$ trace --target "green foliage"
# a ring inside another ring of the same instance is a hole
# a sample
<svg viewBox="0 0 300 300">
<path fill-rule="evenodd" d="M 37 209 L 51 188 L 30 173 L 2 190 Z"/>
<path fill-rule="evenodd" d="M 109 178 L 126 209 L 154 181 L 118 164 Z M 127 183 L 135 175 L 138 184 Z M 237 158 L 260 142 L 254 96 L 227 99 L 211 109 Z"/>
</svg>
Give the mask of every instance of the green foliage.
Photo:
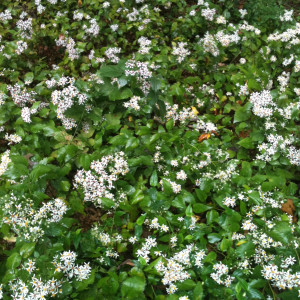
<svg viewBox="0 0 300 300">
<path fill-rule="evenodd" d="M 43 299 L 153 299 L 157 300 L 246 299 L 296 299 L 299 289 L 299 140 L 299 78 L 300 71 L 299 16 L 283 9 L 284 1 L 167 1 L 29 0 L 2 0 L 0 4 L 0 154 L 0 299 Z"/>
</svg>

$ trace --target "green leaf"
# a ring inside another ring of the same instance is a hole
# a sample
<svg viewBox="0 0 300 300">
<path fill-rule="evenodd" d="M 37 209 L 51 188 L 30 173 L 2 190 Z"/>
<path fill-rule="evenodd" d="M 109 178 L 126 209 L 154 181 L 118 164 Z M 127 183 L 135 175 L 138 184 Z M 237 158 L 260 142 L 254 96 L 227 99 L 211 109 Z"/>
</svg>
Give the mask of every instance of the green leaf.
<svg viewBox="0 0 300 300">
<path fill-rule="evenodd" d="M 89 285 L 93 284 L 95 279 L 95 270 L 92 270 L 90 276 L 86 279 L 82 281 L 76 281 L 74 285 L 77 291 L 81 291 L 86 289 Z"/>
<path fill-rule="evenodd" d="M 242 164 L 242 169 L 240 173 L 242 176 L 247 177 L 251 177 L 252 173 L 252 171 L 250 163 L 246 161 L 243 161 Z"/>
<path fill-rule="evenodd" d="M 78 212 L 82 214 L 84 213 L 84 205 L 82 203 L 81 199 L 79 197 L 75 196 L 71 196 L 70 199 L 70 204 L 72 209 L 76 212 Z"/>
<path fill-rule="evenodd" d="M 182 290 L 183 291 L 189 291 L 193 289 L 196 285 L 196 284 L 193 280 L 189 279 L 186 280 L 178 283 L 177 286 L 180 291 Z"/>
<path fill-rule="evenodd" d="M 39 164 L 33 169 L 30 175 L 31 180 L 35 181 L 39 178 L 43 176 L 46 176 L 52 169 L 52 167 L 48 165 L 43 165 Z"/>
<path fill-rule="evenodd" d="M 16 269 L 20 264 L 22 260 L 22 258 L 20 254 L 18 253 L 13 253 L 13 254 L 9 256 L 6 262 L 6 267 L 9 269 Z"/>
<path fill-rule="evenodd" d="M 236 277 L 244 290 L 247 291 L 248 291 L 249 287 L 247 282 L 243 279 L 237 276 Z"/>
<path fill-rule="evenodd" d="M 138 296 L 144 291 L 145 287 L 145 279 L 141 277 L 135 276 L 132 277 L 127 279 L 122 283 L 121 290 L 122 297 L 126 299 L 138 299 Z"/>
<path fill-rule="evenodd" d="M 33 72 L 29 72 L 27 73 L 26 73 L 24 77 L 24 81 L 30 83 L 33 81 L 34 77 L 34 76 Z"/>
<path fill-rule="evenodd" d="M 189 204 L 189 205 L 186 209 L 186 213 L 185 211 L 186 215 L 186 216 L 190 217 L 193 216 L 193 210 L 191 204 Z"/>
<path fill-rule="evenodd" d="M 244 148 L 247 149 L 254 149 L 255 147 L 251 138 L 249 137 L 243 139 L 236 144 L 238 144 Z"/>
<path fill-rule="evenodd" d="M 210 251 L 204 259 L 204 262 L 212 263 L 215 262 L 217 255 L 215 252 L 211 251 L 211 253 Z"/>
<path fill-rule="evenodd" d="M 157 186 L 158 182 L 158 179 L 157 172 L 158 171 L 154 170 L 150 178 L 150 185 L 153 187 Z"/>
<path fill-rule="evenodd" d="M 71 185 L 69 181 L 62 181 L 60 182 L 60 186 L 62 190 L 62 191 L 67 192 L 70 190 Z"/>
<path fill-rule="evenodd" d="M 100 279 L 97 285 L 105 295 L 109 295 L 108 296 L 116 294 L 119 288 L 118 278 L 116 274 L 114 273 L 113 272 L 113 276 L 108 276 Z"/>
<path fill-rule="evenodd" d="M 62 294 L 65 296 L 70 295 L 73 289 L 71 284 L 68 282 L 64 282 L 62 285 Z"/>
<path fill-rule="evenodd" d="M 30 256 L 33 252 L 35 248 L 36 243 L 27 243 L 25 244 L 21 247 L 19 252 L 20 254 L 23 258 L 27 258 L 30 257 Z"/>
<path fill-rule="evenodd" d="M 175 120 L 172 119 L 168 120 L 166 124 L 166 128 L 168 131 L 172 130 L 172 129 L 174 126 L 174 121 Z"/>
<path fill-rule="evenodd" d="M 236 253 L 238 256 L 244 258 L 244 257 L 248 257 L 254 254 L 255 252 L 255 244 L 253 242 L 249 241 L 248 241 L 244 243 L 238 246 L 237 245 Z"/>
<path fill-rule="evenodd" d="M 241 122 L 245 121 L 249 119 L 251 115 L 251 108 L 252 104 L 249 102 L 243 106 L 239 107 L 235 112 L 234 117 L 234 123 Z"/>
<path fill-rule="evenodd" d="M 214 243 L 219 241 L 223 238 L 222 237 L 220 234 L 216 233 L 210 233 L 212 234 L 208 234 L 207 237 L 209 243 Z"/>
<path fill-rule="evenodd" d="M 212 222 L 216 222 L 217 224 L 219 217 L 219 215 L 217 211 L 213 210 L 208 212 L 207 212 L 206 216 L 207 222 L 208 225 L 214 223 Z"/>
<path fill-rule="evenodd" d="M 286 222 L 280 221 L 282 222 L 279 222 L 275 225 L 270 233 L 270 235 L 274 240 L 282 242 L 284 244 L 288 244 L 292 236 L 291 226 Z"/>
<path fill-rule="evenodd" d="M 146 217 L 146 214 L 145 214 L 141 216 L 137 219 L 136 224 L 141 226 L 144 222 Z"/>
<path fill-rule="evenodd" d="M 161 80 L 155 77 L 152 77 L 150 82 L 152 90 L 153 89 L 156 93 L 160 88 L 161 84 Z"/>
<path fill-rule="evenodd" d="M 210 206 L 208 206 L 204 204 L 197 203 L 193 205 L 193 211 L 196 213 L 201 213 L 211 209 L 213 208 Z"/>
<path fill-rule="evenodd" d="M 139 143 L 139 140 L 138 139 L 134 137 L 130 137 L 129 139 L 125 139 L 127 140 L 125 149 L 128 150 L 132 150 L 138 147 Z"/>
<path fill-rule="evenodd" d="M 220 250 L 223 251 L 223 252 L 228 250 L 232 245 L 232 241 L 228 239 L 224 238 L 223 239 L 220 245 Z"/>
<path fill-rule="evenodd" d="M 130 198 L 131 198 L 131 202 L 130 200 L 131 205 L 137 204 L 138 202 L 142 201 L 142 200 L 144 197 L 143 191 L 139 189 L 137 190 L 136 190 Z"/>
<path fill-rule="evenodd" d="M 203 298 L 203 287 L 202 282 L 197 282 L 195 289 L 194 287 L 193 296 L 193 300 L 202 300 Z"/>
<path fill-rule="evenodd" d="M 118 65 L 103 65 L 100 69 L 99 74 L 101 75 L 99 76 L 113 78 L 119 77 L 123 75 L 123 69 Z"/>
<path fill-rule="evenodd" d="M 67 145 L 67 146 L 60 148 L 57 153 L 59 153 L 58 154 L 57 158 L 60 163 L 63 162 L 67 162 L 76 156 L 77 151 L 78 153 L 78 148 L 74 145 Z"/>
<path fill-rule="evenodd" d="M 254 201 L 253 202 L 257 205 L 261 205 L 262 201 L 260 197 L 260 196 L 259 192 L 255 191 L 254 191 L 250 193 L 249 196 L 250 199 Z"/>
<path fill-rule="evenodd" d="M 115 202 L 111 199 L 102 197 L 101 200 L 101 204 L 103 205 L 107 208 L 111 208 L 115 206 Z"/>
<path fill-rule="evenodd" d="M 250 287 L 246 294 L 247 294 L 247 295 L 249 298 L 254 300 L 265 299 L 264 295 L 259 291 Z M 294 299 L 292 298 L 294 297 L 290 298 L 290 299 Z M 283 299 L 285 298 L 280 298 Z"/>
<path fill-rule="evenodd" d="M 171 185 L 170 182 L 165 179 L 163 179 L 163 189 L 166 194 L 169 195 L 173 194 L 173 190 Z"/>
</svg>

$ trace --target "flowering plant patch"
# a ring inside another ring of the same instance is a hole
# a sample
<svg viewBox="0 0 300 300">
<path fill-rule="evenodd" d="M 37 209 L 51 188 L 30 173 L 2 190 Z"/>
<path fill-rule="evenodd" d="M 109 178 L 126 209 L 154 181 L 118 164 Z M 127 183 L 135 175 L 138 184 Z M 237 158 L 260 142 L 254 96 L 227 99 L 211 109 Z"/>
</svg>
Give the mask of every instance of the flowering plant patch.
<svg viewBox="0 0 300 300">
<path fill-rule="evenodd" d="M 0 299 L 34 300 L 43 299 L 152 299 L 156 300 L 247 299 L 297 299 L 300 294 L 299 168 L 300 164 L 300 26 L 299 11 L 292 1 L 271 1 L 157 0 L 111 0 L 1 0 L 0 8 Z"/>
</svg>

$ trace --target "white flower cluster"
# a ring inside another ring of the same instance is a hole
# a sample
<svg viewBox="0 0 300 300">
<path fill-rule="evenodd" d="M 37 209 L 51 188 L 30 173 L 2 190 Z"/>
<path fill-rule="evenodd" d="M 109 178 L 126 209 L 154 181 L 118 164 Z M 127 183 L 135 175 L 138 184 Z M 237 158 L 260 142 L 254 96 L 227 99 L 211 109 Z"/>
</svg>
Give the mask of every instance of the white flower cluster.
<svg viewBox="0 0 300 300">
<path fill-rule="evenodd" d="M 205 18 L 205 19 L 209 21 L 213 21 L 213 19 L 216 13 L 216 9 L 212 8 L 214 9 L 211 9 L 207 7 L 206 9 L 202 9 L 201 12 L 201 16 Z"/>
<path fill-rule="evenodd" d="M 269 264 L 264 266 L 262 272 L 263 277 L 268 280 L 272 282 L 273 286 L 274 286 L 281 290 L 282 289 L 287 289 L 298 288 L 300 285 L 300 273 L 298 272 L 294 274 L 290 270 L 284 271 L 280 271 L 277 266 L 273 264 Z"/>
<path fill-rule="evenodd" d="M 120 59 L 119 58 L 117 55 L 117 54 L 121 53 L 121 48 L 113 47 L 112 48 L 108 48 L 106 51 L 105 49 L 105 53 L 104 53 L 107 58 L 113 63 L 118 63 Z"/>
<path fill-rule="evenodd" d="M 293 15 L 294 11 L 292 10 L 285 10 L 284 13 L 284 15 L 282 15 L 281 14 L 280 19 L 282 22 L 286 22 L 293 21 Z"/>
<path fill-rule="evenodd" d="M 46 299 L 46 297 L 54 297 L 58 294 L 62 293 L 61 284 L 62 286 L 63 281 L 52 278 L 53 279 L 43 282 L 40 277 L 39 279 L 33 275 L 30 282 L 24 282 L 23 280 L 19 279 L 10 282 L 9 285 L 12 292 L 11 299 L 23 300 L 27 300 Z"/>
<path fill-rule="evenodd" d="M 240 96 L 245 96 L 249 94 L 248 85 L 246 82 L 245 85 L 240 86 L 240 90 L 238 94 Z"/>
<path fill-rule="evenodd" d="M 107 233 L 101 232 L 100 232 L 98 236 L 98 237 L 100 241 L 103 245 L 107 245 L 111 243 L 111 239 L 109 235 Z"/>
<path fill-rule="evenodd" d="M 260 248 L 269 249 L 272 247 L 276 248 L 277 247 L 281 247 L 283 243 L 275 241 L 265 233 L 262 232 L 258 230 L 251 233 L 253 243 L 257 245 L 259 250 Z"/>
<path fill-rule="evenodd" d="M 5 137 L 3 138 L 9 142 L 8 145 L 20 143 L 22 140 L 22 139 L 19 135 L 15 134 L 10 134 L 6 133 Z"/>
<path fill-rule="evenodd" d="M 146 238 L 144 243 L 141 249 L 138 249 L 136 253 L 137 257 L 139 257 L 143 258 L 146 262 L 147 264 L 150 260 L 150 258 L 149 256 L 151 248 L 156 247 L 157 245 L 157 243 L 156 238 L 153 238 L 149 236 L 149 237 Z"/>
<path fill-rule="evenodd" d="M 23 107 L 21 111 L 21 116 L 24 122 L 29 123 L 33 122 L 31 120 L 31 114 L 35 112 L 35 110 L 29 110 L 31 109 L 27 107 Z"/>
<path fill-rule="evenodd" d="M 287 66 L 291 64 L 292 63 L 294 59 L 294 55 L 292 53 L 289 58 L 284 58 L 283 63 L 282 62 L 283 66 Z"/>
<path fill-rule="evenodd" d="M 140 110 L 140 106 L 139 102 L 141 101 L 141 97 L 137 96 L 133 96 L 131 99 L 123 104 L 125 108 L 130 108 L 136 111 L 139 111 Z"/>
<path fill-rule="evenodd" d="M 12 99 L 15 104 L 20 107 L 24 107 L 27 104 L 31 104 L 35 102 L 34 96 L 37 94 L 33 91 L 27 92 L 27 88 L 21 89 L 21 87 L 18 83 L 13 86 L 8 85 L 7 88 L 10 92 Z"/>
<path fill-rule="evenodd" d="M 181 180 L 186 180 L 187 178 L 187 176 L 185 172 L 183 171 L 185 170 L 182 170 L 176 173 L 176 179 Z"/>
<path fill-rule="evenodd" d="M 32 32 L 33 34 L 32 25 L 32 18 L 28 18 L 27 20 L 22 20 L 24 19 L 20 18 L 21 19 L 17 21 L 16 25 L 19 30 L 20 30 L 20 34 L 22 38 L 27 38 L 27 39 L 31 38 Z M 23 16 L 19 16 L 21 17 Z"/>
<path fill-rule="evenodd" d="M 174 193 L 177 194 L 181 192 L 181 187 L 182 189 L 181 185 L 176 183 L 177 182 L 172 181 L 168 178 L 166 179 L 165 180 L 169 182 L 171 186 Z M 161 180 L 160 182 L 162 190 L 164 190 L 163 187 L 163 181 Z"/>
<path fill-rule="evenodd" d="M 123 238 L 120 234 L 111 235 L 105 232 L 102 228 L 97 225 L 95 225 L 92 229 L 92 235 L 94 235 L 104 246 L 111 245 L 121 242 Z"/>
<path fill-rule="evenodd" d="M 11 161 L 11 159 L 9 158 L 10 152 L 10 150 L 6 150 L 2 155 L 1 157 L 0 170 L 0 176 L 4 174 L 8 167 L 8 165 Z"/>
<path fill-rule="evenodd" d="M 250 215 L 249 218 L 242 223 L 242 229 L 246 230 L 247 231 L 253 231 L 257 229 L 257 226 L 252 222 L 252 218 Z"/>
<path fill-rule="evenodd" d="M 141 54 L 149 54 L 149 52 L 151 48 L 149 47 L 151 44 L 151 40 L 147 39 L 147 38 L 143 36 L 138 39 L 138 42 L 140 46 L 140 48 L 138 52 Z"/>
<path fill-rule="evenodd" d="M 275 260 L 275 255 L 273 254 L 267 254 L 267 252 L 263 249 L 259 247 L 257 248 L 255 248 L 254 262 L 257 264 L 267 263 Z"/>
<path fill-rule="evenodd" d="M 215 40 L 214 36 L 208 32 L 207 31 L 205 35 L 201 40 L 200 38 L 199 44 L 203 46 L 204 52 L 212 53 L 211 54 L 215 57 L 219 55 L 219 50 Z"/>
<path fill-rule="evenodd" d="M 224 24 L 224 26 L 227 22 L 226 18 L 223 16 L 218 16 L 216 20 L 216 23 L 219 24 Z"/>
<path fill-rule="evenodd" d="M 51 80 L 46 82 L 48 87 L 58 86 L 59 87 L 63 87 L 62 91 L 58 89 L 52 92 L 51 97 L 53 105 L 57 105 L 57 118 L 61 120 L 63 124 L 66 129 L 71 129 L 76 126 L 76 122 L 73 118 L 68 118 L 63 114 L 76 103 L 80 105 L 84 105 L 87 101 L 87 96 L 81 93 L 74 85 L 75 79 L 70 77 L 62 77 L 57 81 Z"/>
<path fill-rule="evenodd" d="M 296 27 L 293 29 L 294 28 L 290 28 L 285 31 L 281 33 L 276 32 L 276 33 L 269 35 L 268 40 L 269 41 L 274 41 L 289 42 L 288 48 L 289 48 L 293 45 L 296 45 L 300 43 L 300 40 L 297 35 L 300 35 L 300 23 L 296 23 Z"/>
<path fill-rule="evenodd" d="M 35 262 L 30 259 L 29 259 L 27 263 L 24 265 L 23 269 L 25 270 L 30 274 L 36 269 L 35 264 Z"/>
<path fill-rule="evenodd" d="M 243 19 L 244 18 L 246 14 L 248 14 L 247 10 L 245 9 L 239 9 L 240 15 L 241 13 L 241 18 Z"/>
<path fill-rule="evenodd" d="M 116 32 L 118 30 L 119 26 L 118 24 L 114 24 L 109 27 L 111 28 L 113 32 Z"/>
<path fill-rule="evenodd" d="M 167 103 L 166 104 L 166 116 L 165 116 L 167 120 L 171 120 L 170 119 L 174 120 L 174 124 L 177 120 L 178 121 L 183 124 L 190 121 L 195 121 L 198 119 L 196 115 L 194 113 L 192 109 L 193 108 L 184 108 L 181 110 L 179 110 L 179 106 L 177 104 L 171 105 Z"/>
<path fill-rule="evenodd" d="M 236 198 L 234 197 L 225 197 L 224 201 L 223 199 L 223 204 L 228 207 L 235 207 L 236 205 Z"/>
<path fill-rule="evenodd" d="M 262 118 L 267 117 L 269 117 L 273 115 L 273 108 L 276 108 L 276 104 L 273 101 L 270 91 L 266 90 L 261 91 L 263 92 L 255 92 L 251 94 L 249 102 L 253 104 L 253 113 L 258 116 Z"/>
<path fill-rule="evenodd" d="M 16 53 L 19 55 L 23 53 L 27 48 L 28 46 L 26 42 L 22 41 L 17 41 L 17 46 Z"/>
<path fill-rule="evenodd" d="M 267 134 L 267 139 L 268 143 L 263 143 L 258 146 L 258 150 L 262 153 L 256 155 L 258 160 L 271 161 L 272 157 L 273 156 L 277 153 L 280 152 L 284 154 L 290 159 L 290 163 L 292 164 L 299 165 L 300 160 L 299 155 L 300 150 L 298 150 L 293 146 L 291 146 L 293 139 L 291 138 L 284 138 L 283 136 L 276 134 L 269 134 L 268 136 Z"/>
<path fill-rule="evenodd" d="M 211 122 L 205 122 L 202 120 L 198 119 L 196 125 L 196 130 L 200 131 L 204 131 L 206 133 L 217 131 L 217 127 Z"/>
<path fill-rule="evenodd" d="M 177 47 L 174 46 L 173 49 L 172 54 L 178 57 L 177 58 L 178 63 L 182 63 L 182 62 L 187 56 L 191 54 L 190 51 L 184 48 L 185 46 L 186 48 L 187 44 L 186 42 L 179 42 Z"/>
<path fill-rule="evenodd" d="M 290 266 L 294 265 L 296 263 L 296 259 L 294 257 L 290 256 L 288 257 L 286 257 L 283 261 L 282 260 L 281 267 L 286 269 L 287 268 Z"/>
<path fill-rule="evenodd" d="M 263 200 L 263 204 L 265 205 L 269 205 L 273 208 L 281 208 L 281 207 L 284 202 L 284 200 L 279 198 L 280 199 L 276 199 L 279 197 L 276 197 L 275 193 L 269 191 L 267 192 L 262 191 L 261 186 L 259 186 L 258 189 L 259 194 L 261 199 Z"/>
<path fill-rule="evenodd" d="M 70 60 L 72 61 L 79 58 L 79 50 L 75 48 L 76 44 L 74 40 L 75 39 L 69 38 L 67 37 L 62 34 L 61 34 L 58 39 L 55 40 L 57 46 L 61 47 L 65 47 L 68 53 Z"/>
<path fill-rule="evenodd" d="M 296 72 L 300 72 L 300 60 L 296 60 L 295 62 L 294 71 L 294 72 L 298 73 Z"/>
<path fill-rule="evenodd" d="M 216 40 L 224 47 L 228 47 L 231 43 L 235 43 L 237 44 L 240 40 L 239 34 L 237 29 L 233 34 L 225 34 L 223 30 L 222 31 L 218 31 L 216 35 L 215 36 Z"/>
<path fill-rule="evenodd" d="M 285 92 L 286 88 L 288 85 L 290 77 L 290 73 L 285 71 L 277 78 L 280 85 L 280 90 L 281 92 Z"/>
<path fill-rule="evenodd" d="M 192 245 L 188 245 L 185 249 L 177 253 L 175 253 L 173 257 L 167 260 L 167 265 L 161 260 L 155 267 L 159 274 L 163 275 L 162 283 L 168 286 L 167 290 L 168 294 L 173 294 L 176 292 L 177 288 L 175 284 L 177 282 L 182 282 L 187 279 L 191 277 L 189 273 L 184 269 L 187 267 L 195 266 L 199 268 L 203 266 L 202 262 L 206 255 L 204 250 L 197 251 L 197 249 Z"/>
<path fill-rule="evenodd" d="M 214 272 L 212 273 L 211 274 L 211 278 L 217 282 L 219 284 L 226 285 L 224 286 L 229 287 L 234 279 L 232 276 L 228 275 L 228 271 L 229 271 L 227 266 L 221 262 L 216 264 L 213 267 Z"/>
<path fill-rule="evenodd" d="M 90 26 L 88 29 L 86 25 L 83 26 L 83 28 L 87 34 L 91 35 L 95 37 L 99 35 L 100 29 L 99 25 L 97 23 L 96 19 L 92 19 L 88 22 L 90 22 Z"/>
<path fill-rule="evenodd" d="M 232 240 L 238 240 L 245 239 L 245 236 L 244 235 L 239 233 L 233 232 L 232 236 Z"/>
<path fill-rule="evenodd" d="M 244 21 L 243 23 L 238 25 L 238 29 L 241 30 L 249 31 L 253 32 L 257 35 L 260 35 L 261 31 L 257 28 L 256 28 L 253 26 L 248 24 L 248 22 Z"/>
<path fill-rule="evenodd" d="M 225 170 L 219 169 L 221 170 L 216 171 L 215 175 L 212 177 L 215 179 L 219 179 L 221 183 L 223 183 L 231 179 L 232 177 L 232 175 L 234 175 L 238 174 L 236 170 L 237 167 L 236 162 L 235 160 L 231 160 L 233 161 L 229 161 L 229 162 L 226 169 Z"/>
<path fill-rule="evenodd" d="M 298 166 L 300 166 L 300 149 L 297 149 L 293 146 L 292 146 L 288 148 L 288 152 L 287 156 L 289 159 L 291 164 Z"/>
<path fill-rule="evenodd" d="M 5 11 L 0 13 L 0 20 L 1 22 L 5 22 L 9 20 L 12 20 L 12 16 L 10 11 L 9 10 L 5 10 Z"/>
<path fill-rule="evenodd" d="M 101 198 L 107 198 L 113 200 L 117 205 L 117 201 L 112 191 L 115 187 L 114 184 L 119 178 L 119 176 L 124 175 L 129 172 L 128 164 L 126 160 L 123 151 L 115 154 L 102 157 L 101 160 L 91 162 L 90 170 L 87 171 L 83 170 L 79 170 L 75 176 L 74 181 L 74 188 L 82 188 L 84 195 L 84 201 L 91 201 L 97 206 L 101 206 L 102 201 Z"/>
<path fill-rule="evenodd" d="M 76 280 L 81 281 L 86 279 L 90 276 L 91 270 L 89 263 L 85 263 L 82 265 L 76 265 L 75 262 L 77 255 L 75 252 L 69 251 L 65 251 L 59 256 L 54 257 L 54 259 L 53 263 L 55 267 L 55 272 L 63 272 L 67 277 L 69 279 L 75 278 Z"/>
<path fill-rule="evenodd" d="M 5 202 L 1 204 L 2 211 L 4 216 L 1 222 L 8 224 L 11 228 L 18 236 L 20 238 L 27 240 L 36 241 L 44 235 L 44 226 L 47 226 L 51 223 L 56 223 L 60 221 L 63 217 L 67 210 L 67 207 L 63 200 L 58 198 L 54 200 L 49 201 L 45 203 L 39 209 L 35 209 L 33 200 L 24 198 L 20 199 L 15 196 L 11 193 L 9 200 L 5 199 Z"/>
<path fill-rule="evenodd" d="M 132 76 L 136 77 L 138 81 L 142 84 L 141 88 L 145 95 L 149 94 L 150 88 L 150 80 L 152 77 L 152 72 L 149 68 L 156 69 L 156 67 L 153 63 L 153 65 L 149 65 L 149 63 L 147 62 L 136 61 L 132 59 L 131 59 L 126 62 L 125 67 L 125 76 Z"/>
<path fill-rule="evenodd" d="M 158 221 L 158 218 L 154 218 L 153 220 L 152 218 L 150 225 L 148 226 L 152 229 L 157 229 L 161 231 L 162 232 L 167 232 L 169 231 L 169 227 L 168 226 L 164 224 L 160 225 Z"/>
</svg>

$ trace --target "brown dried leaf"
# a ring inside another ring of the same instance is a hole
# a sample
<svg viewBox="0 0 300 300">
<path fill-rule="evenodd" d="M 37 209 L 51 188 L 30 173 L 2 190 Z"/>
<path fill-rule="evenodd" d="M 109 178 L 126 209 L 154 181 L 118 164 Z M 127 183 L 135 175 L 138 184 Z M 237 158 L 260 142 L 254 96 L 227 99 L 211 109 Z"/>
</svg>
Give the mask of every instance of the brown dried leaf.
<svg viewBox="0 0 300 300">
<path fill-rule="evenodd" d="M 240 132 L 239 133 L 239 138 L 244 138 L 248 137 L 251 131 L 250 130 L 246 131 L 244 131 L 244 129 Z"/>
<path fill-rule="evenodd" d="M 295 206 L 292 199 L 288 199 L 287 202 L 282 205 L 281 210 L 286 213 L 292 216 L 293 216 L 293 221 L 296 222 L 297 222 L 297 219 L 295 215 L 294 214 L 294 213 L 296 210 Z"/>
<path fill-rule="evenodd" d="M 127 260 L 121 263 L 117 268 L 117 270 L 119 270 L 121 266 L 126 264 L 127 265 L 134 267 L 136 265 L 130 260 L 132 259 L 127 259 Z"/>
<path fill-rule="evenodd" d="M 208 133 L 204 133 L 206 134 L 202 134 L 200 137 L 199 135 L 198 142 L 202 142 L 202 141 L 210 138 L 211 134 Z"/>
</svg>

